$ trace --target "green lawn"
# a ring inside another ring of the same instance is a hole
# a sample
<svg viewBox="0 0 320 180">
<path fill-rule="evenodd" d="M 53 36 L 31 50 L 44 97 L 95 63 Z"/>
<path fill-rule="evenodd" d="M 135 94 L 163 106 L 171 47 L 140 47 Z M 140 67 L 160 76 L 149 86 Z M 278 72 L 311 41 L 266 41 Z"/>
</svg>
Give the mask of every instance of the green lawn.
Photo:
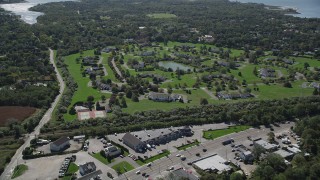
<svg viewBox="0 0 320 180">
<path fill-rule="evenodd" d="M 164 150 L 163 152 L 154 156 L 150 157 L 149 158 L 144 160 L 144 161 L 139 160 L 138 158 L 137 162 L 136 160 L 137 164 L 142 165 L 152 162 L 161 158 L 169 155 L 171 153 L 167 150 Z"/>
<path fill-rule="evenodd" d="M 112 165 L 112 169 L 113 169 L 120 174 L 122 174 L 129 171 L 134 169 L 134 167 L 129 163 L 125 161 L 123 161 L 119 163 L 113 166 Z"/>
<path fill-rule="evenodd" d="M 269 85 L 261 84 L 263 85 L 258 85 L 259 89 L 259 91 L 252 91 L 252 93 L 256 95 L 258 99 L 278 99 L 291 97 L 308 96 L 312 95 L 313 89 L 314 88 L 302 88 L 301 85 L 304 82 L 302 81 L 297 81 L 292 83 L 291 83 L 293 87 L 291 88 L 282 87 L 284 86 L 281 84 L 273 84 Z"/>
<path fill-rule="evenodd" d="M 238 70 L 231 70 L 231 74 L 235 76 L 240 82 L 241 83 L 244 79 L 249 84 L 251 84 L 255 82 L 257 83 L 262 82 L 261 78 L 258 77 L 253 74 L 253 71 L 256 66 L 257 70 L 259 70 L 260 69 L 258 65 L 246 64 L 242 64 L 242 68 L 241 66 Z M 239 72 L 241 72 L 241 76 L 238 75 Z"/>
<path fill-rule="evenodd" d="M 70 163 L 70 164 L 67 171 L 68 174 L 72 174 L 76 173 L 79 169 L 79 167 L 74 163 Z M 72 176 L 72 175 L 68 176 L 65 176 L 61 179 L 64 180 L 71 180 Z"/>
<path fill-rule="evenodd" d="M 83 101 L 84 102 L 86 101 L 88 96 L 93 96 L 95 100 L 100 100 L 102 95 L 105 95 L 108 99 L 111 95 L 111 94 L 99 92 L 97 89 L 93 89 L 92 87 L 88 87 L 88 84 L 90 80 L 89 77 L 83 77 L 80 69 L 81 67 L 81 63 L 77 64 L 76 62 L 76 58 L 81 56 L 80 55 L 79 53 L 77 54 L 70 55 L 65 57 L 65 64 L 68 65 L 68 69 L 71 75 L 74 79 L 75 81 L 78 85 L 78 90 L 74 93 L 71 104 L 68 109 L 69 109 L 77 102 Z M 64 115 L 65 120 L 69 121 L 72 120 L 76 119 L 76 115 L 72 115 L 68 113 Z M 84 51 L 82 57 L 88 56 L 94 56 L 93 51 L 94 50 L 90 50 L 88 51 Z M 107 68 L 108 76 L 105 77 L 113 80 L 111 76 L 113 75 L 112 71 Z"/>
<path fill-rule="evenodd" d="M 199 142 L 196 140 L 197 141 L 187 144 L 177 147 L 175 147 L 179 150 L 185 150 L 186 149 L 200 144 L 200 142 Z"/>
<path fill-rule="evenodd" d="M 174 14 L 166 13 L 155 13 L 151 14 L 146 15 L 151 18 L 159 19 L 166 18 L 174 18 L 178 17 Z"/>
<path fill-rule="evenodd" d="M 24 165 L 25 164 L 21 164 L 15 167 L 12 177 L 10 178 L 13 179 L 20 176 L 26 171 L 28 170 L 28 166 Z"/>
<path fill-rule="evenodd" d="M 297 67 L 304 68 L 304 63 L 308 63 L 310 66 L 311 67 L 320 67 L 320 61 L 316 59 L 307 58 L 299 57 L 290 57 L 290 59 L 293 59 L 297 62 L 292 66 Z"/>
<path fill-rule="evenodd" d="M 226 129 L 212 130 L 204 131 L 203 133 L 203 137 L 206 139 L 213 139 L 230 134 L 236 132 L 236 133 L 251 128 L 251 126 L 239 125 L 241 126 L 233 126 Z"/>
<path fill-rule="evenodd" d="M 101 162 L 107 165 L 107 164 L 111 164 L 109 163 L 116 161 L 113 159 L 110 160 L 112 161 L 108 161 L 108 159 L 104 158 L 100 153 L 96 153 L 92 155 L 92 156 Z"/>
<path fill-rule="evenodd" d="M 134 102 L 130 99 L 125 98 L 128 106 L 127 108 L 123 108 L 122 111 L 128 113 L 132 113 L 141 111 L 154 110 L 160 109 L 163 110 L 170 110 L 174 108 L 183 108 L 189 106 L 196 106 L 200 105 L 200 98 L 205 98 L 207 99 L 209 103 L 213 103 L 218 100 L 213 100 L 208 94 L 201 89 L 197 89 L 195 90 L 191 90 L 191 94 L 187 94 L 185 91 L 181 90 L 174 90 L 173 93 L 179 94 L 186 95 L 188 100 L 191 102 L 187 103 L 175 102 L 155 102 L 151 100 L 145 99 L 138 102 Z"/>
</svg>

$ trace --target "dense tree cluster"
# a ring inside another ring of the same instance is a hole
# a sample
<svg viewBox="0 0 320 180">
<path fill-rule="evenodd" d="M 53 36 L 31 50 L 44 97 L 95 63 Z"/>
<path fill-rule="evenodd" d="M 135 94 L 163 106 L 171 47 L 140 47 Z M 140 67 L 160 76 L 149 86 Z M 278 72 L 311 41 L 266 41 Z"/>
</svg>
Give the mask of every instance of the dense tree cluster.
<svg viewBox="0 0 320 180">
<path fill-rule="evenodd" d="M 295 155 L 292 160 L 290 165 L 287 166 L 284 162 L 284 160 L 281 156 L 274 154 L 269 154 L 264 161 L 260 163 L 258 167 L 255 171 L 253 175 L 255 179 L 310 179 L 312 180 L 319 179 L 320 175 L 320 162 L 319 158 L 320 152 L 320 145 L 319 136 L 320 138 L 319 130 L 320 116 L 317 116 L 309 118 L 305 118 L 297 122 L 295 129 L 294 129 L 296 133 L 302 137 L 302 148 L 303 152 Z M 305 153 L 310 153 L 311 156 L 306 156 Z"/>
<path fill-rule="evenodd" d="M 125 0 L 119 1 L 90 0 L 90 1 L 55 3 L 47 4 L 31 8 L 34 10 L 44 12 L 47 14 L 38 18 L 39 22 L 36 26 L 36 34 L 42 40 L 47 41 L 49 45 L 62 50 L 63 54 L 68 54 L 77 52 L 82 49 L 89 49 L 119 44 L 123 43 L 123 39 L 133 38 L 135 41 L 144 43 L 152 41 L 165 42 L 169 41 L 192 42 L 198 42 L 199 38 L 206 34 L 212 35 L 215 40 L 210 43 L 214 43 L 218 46 L 241 48 L 269 50 L 274 49 L 278 49 L 285 54 L 295 51 L 305 52 L 312 51 L 319 46 L 319 19 L 304 19 L 283 15 L 284 12 L 266 10 L 262 4 L 243 4 L 236 2 L 230 2 L 226 0 L 208 1 L 209 0 L 193 1 L 178 0 L 174 1 L 165 0 L 159 1 L 142 0 L 144 1 L 129 1 Z M 176 18 L 165 19 L 159 18 L 160 19 L 151 18 L 147 15 L 154 13 L 171 13 L 177 16 Z"/>
</svg>

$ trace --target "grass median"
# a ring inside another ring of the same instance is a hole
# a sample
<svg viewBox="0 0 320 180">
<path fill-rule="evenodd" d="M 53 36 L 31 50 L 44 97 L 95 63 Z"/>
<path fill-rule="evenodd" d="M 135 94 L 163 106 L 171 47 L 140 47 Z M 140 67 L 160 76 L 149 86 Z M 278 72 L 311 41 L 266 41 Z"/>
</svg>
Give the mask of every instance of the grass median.
<svg viewBox="0 0 320 180">
<path fill-rule="evenodd" d="M 167 150 L 165 150 L 161 153 L 146 159 L 142 160 L 143 159 L 138 159 L 136 162 L 137 164 L 142 165 L 152 162 L 161 158 L 169 155 L 171 153 Z"/>
<path fill-rule="evenodd" d="M 10 178 L 13 179 L 20 176 L 26 171 L 28 170 L 28 166 L 23 164 L 21 164 L 15 167 L 12 177 Z"/>
<path fill-rule="evenodd" d="M 250 128 L 251 128 L 251 126 L 241 125 L 237 126 L 232 126 L 226 129 L 211 130 L 205 131 L 203 132 L 203 136 L 205 139 L 209 139 L 212 140 L 217 138 L 223 136 L 233 133 L 235 133 L 246 130 Z"/>
</svg>

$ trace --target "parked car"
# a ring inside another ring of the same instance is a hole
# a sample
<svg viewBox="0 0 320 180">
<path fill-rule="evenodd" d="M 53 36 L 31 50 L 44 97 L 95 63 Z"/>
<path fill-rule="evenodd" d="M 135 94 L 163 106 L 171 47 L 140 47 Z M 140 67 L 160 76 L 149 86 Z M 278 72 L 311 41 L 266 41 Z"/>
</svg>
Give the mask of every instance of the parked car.
<svg viewBox="0 0 320 180">
<path fill-rule="evenodd" d="M 140 174 L 140 170 L 139 170 L 135 172 L 137 173 L 135 174 Z"/>
</svg>

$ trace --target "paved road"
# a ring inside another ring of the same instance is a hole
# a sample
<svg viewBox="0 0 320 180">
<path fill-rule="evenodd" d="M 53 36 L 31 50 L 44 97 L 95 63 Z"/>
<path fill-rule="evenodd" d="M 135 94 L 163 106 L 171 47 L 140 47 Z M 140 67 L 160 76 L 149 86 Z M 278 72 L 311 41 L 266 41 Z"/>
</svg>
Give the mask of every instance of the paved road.
<svg viewBox="0 0 320 180">
<path fill-rule="evenodd" d="M 218 97 L 213 94 L 212 91 L 209 90 L 205 87 L 201 87 L 202 90 L 209 95 L 212 99 L 219 100 Z"/>
<path fill-rule="evenodd" d="M 107 70 L 106 70 L 105 66 L 101 66 L 103 67 L 104 76 L 107 76 L 108 74 Z M 101 55 L 97 64 L 102 64 L 103 57 Z"/>
<path fill-rule="evenodd" d="M 116 65 L 115 60 L 114 62 L 114 58 L 112 58 L 112 61 L 111 61 L 114 68 L 119 76 L 125 81 L 125 79 Z"/>
<path fill-rule="evenodd" d="M 7 180 L 11 179 L 11 176 L 14 169 L 17 164 L 21 164 L 23 162 L 22 157 L 22 152 L 26 147 L 30 146 L 30 141 L 37 135 L 39 135 L 40 131 L 40 130 L 43 126 L 45 124 L 51 119 L 52 113 L 54 109 L 59 101 L 61 97 L 65 87 L 65 84 L 54 62 L 54 55 L 53 50 L 49 49 L 50 53 L 50 63 L 54 66 L 58 82 L 60 87 L 59 94 L 55 99 L 51 106 L 40 121 L 38 125 L 32 133 L 24 135 L 26 136 L 25 141 L 23 145 L 17 150 L 15 154 L 12 158 L 11 161 L 6 167 L 4 171 L 0 177 L 1 180 Z"/>
<path fill-rule="evenodd" d="M 162 158 L 152 163 L 152 167 L 143 166 L 134 170 L 128 172 L 122 175 L 117 178 L 119 180 L 123 180 L 127 179 L 136 180 L 144 179 L 141 174 L 139 175 L 136 174 L 136 171 L 140 170 L 142 174 L 142 171 L 150 175 L 150 179 L 154 179 L 157 176 L 161 175 L 161 173 L 173 165 L 175 168 L 182 167 L 187 169 L 191 169 L 191 166 L 187 165 L 187 162 L 193 161 L 200 158 L 194 155 L 198 153 L 203 157 L 217 153 L 219 155 L 227 159 L 231 159 L 231 161 L 235 161 L 231 155 L 231 149 L 233 149 L 228 146 L 223 146 L 222 143 L 225 140 L 229 138 L 233 138 L 236 144 L 243 141 L 247 140 L 247 137 L 250 136 L 255 138 L 258 137 L 265 137 L 269 130 L 267 129 L 257 129 L 251 128 L 251 129 L 237 133 L 235 133 L 210 141 L 204 141 L 201 145 L 190 148 L 185 151 L 181 151 L 175 152 L 171 154 L 167 157 Z M 284 124 L 279 128 L 275 128 L 275 133 L 284 131 L 288 131 L 293 124 Z M 181 161 L 181 159 L 175 156 L 178 154 L 184 155 L 188 159 L 185 161 Z M 207 152 L 203 153 L 203 148 L 207 149 Z"/>
</svg>

